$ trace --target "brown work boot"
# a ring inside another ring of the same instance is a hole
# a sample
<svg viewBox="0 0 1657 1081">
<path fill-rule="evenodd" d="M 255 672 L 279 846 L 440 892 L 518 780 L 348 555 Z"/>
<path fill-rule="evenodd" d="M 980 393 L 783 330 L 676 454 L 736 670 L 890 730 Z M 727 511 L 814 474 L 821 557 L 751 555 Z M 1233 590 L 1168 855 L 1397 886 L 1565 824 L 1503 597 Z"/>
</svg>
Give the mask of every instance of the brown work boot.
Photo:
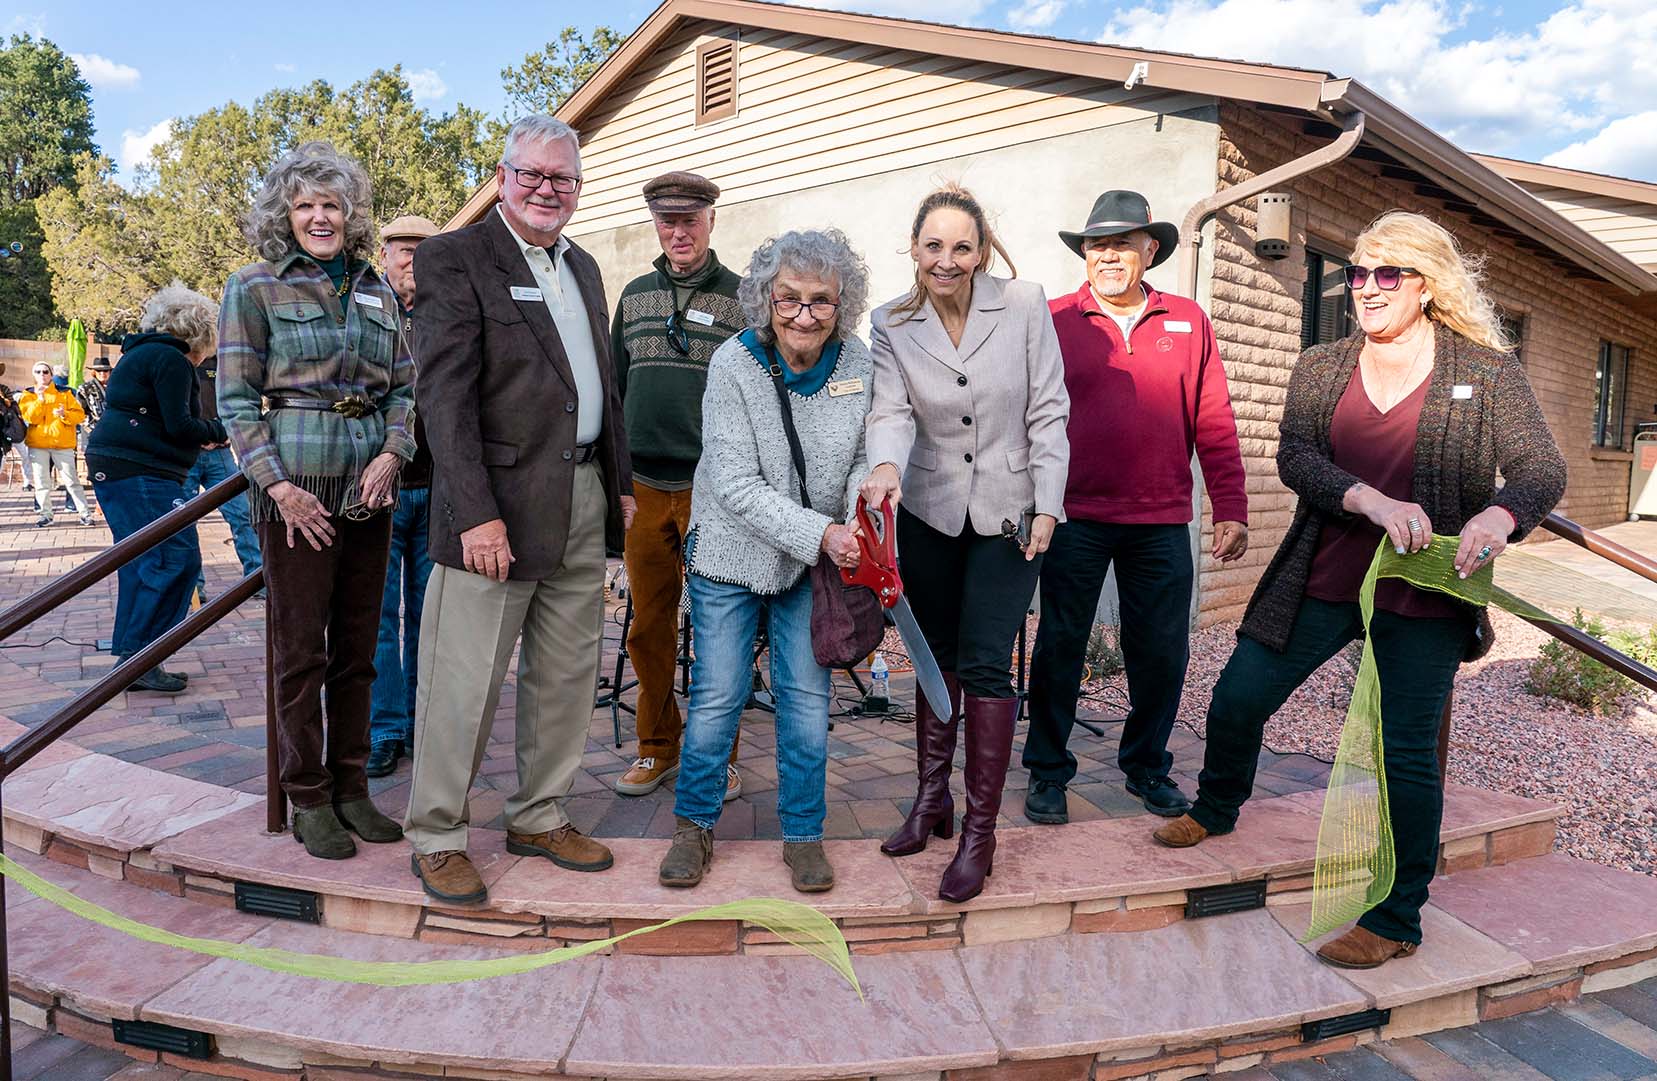
<svg viewBox="0 0 1657 1081">
<path fill-rule="evenodd" d="M 594 872 L 611 868 L 614 856 L 606 846 L 579 833 L 572 825 L 567 824 L 554 830 L 532 834 L 508 831 L 506 848 L 508 852 L 520 855 L 545 857 L 561 868 L 575 871 Z"/>
<path fill-rule="evenodd" d="M 1164 846 L 1172 848 L 1188 848 L 1198 844 L 1209 836 L 1209 831 L 1187 813 L 1169 822 L 1155 830 L 1152 835 L 1155 841 Z"/>
<path fill-rule="evenodd" d="M 835 880 L 833 868 L 827 859 L 821 841 L 784 843 L 784 862 L 790 868 L 792 885 L 798 891 L 804 893 L 826 892 L 832 888 Z"/>
<path fill-rule="evenodd" d="M 1324 962 L 1333 966 L 1350 969 L 1370 969 L 1378 967 L 1393 958 L 1409 956 L 1417 950 L 1418 944 L 1387 939 L 1361 927 L 1355 927 L 1344 935 L 1327 943 L 1318 949 L 1317 956 Z"/>
<path fill-rule="evenodd" d="M 671 845 L 660 864 L 658 880 L 664 887 L 683 888 L 693 887 L 700 883 L 711 860 L 712 832 L 687 819 L 676 816 L 676 826 Z"/>
<path fill-rule="evenodd" d="M 615 789 L 618 794 L 629 796 L 641 796 L 651 793 L 663 783 L 677 776 L 680 766 L 679 760 L 645 756 L 635 759 L 629 769 L 616 780 Z"/>
<path fill-rule="evenodd" d="M 411 856 L 411 870 L 420 879 L 426 893 L 438 900 L 453 904 L 471 904 L 483 902 L 487 897 L 486 887 L 466 853 L 459 850 L 449 850 L 428 854 L 414 852 Z"/>
</svg>

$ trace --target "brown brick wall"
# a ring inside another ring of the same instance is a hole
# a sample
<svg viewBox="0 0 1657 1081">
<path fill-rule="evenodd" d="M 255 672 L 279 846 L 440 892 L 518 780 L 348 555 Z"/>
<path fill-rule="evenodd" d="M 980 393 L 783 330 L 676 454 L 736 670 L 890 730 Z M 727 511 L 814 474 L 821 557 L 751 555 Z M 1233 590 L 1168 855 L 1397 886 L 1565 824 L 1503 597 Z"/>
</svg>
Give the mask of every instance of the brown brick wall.
<svg viewBox="0 0 1657 1081">
<path fill-rule="evenodd" d="M 1211 312 L 1228 374 L 1249 481 L 1251 548 L 1240 562 L 1223 568 L 1203 557 L 1201 623 L 1237 618 L 1291 520 L 1296 498 L 1277 479 L 1274 459 L 1284 391 L 1300 346 L 1301 301 L 1307 235 L 1344 252 L 1372 218 L 1393 207 L 1427 213 L 1450 229 L 1470 252 L 1487 256 L 1488 289 L 1496 303 L 1526 316 L 1523 355 L 1536 393 L 1566 459 L 1571 479 L 1559 512 L 1591 527 L 1619 521 L 1626 513 L 1629 456 L 1592 452 L 1593 378 L 1602 336 L 1633 346 L 1626 425 L 1657 416 L 1657 317 L 1634 310 L 1625 294 L 1604 283 L 1565 279 L 1564 266 L 1525 251 L 1413 192 L 1412 184 L 1381 178 L 1378 164 L 1350 160 L 1283 186 L 1294 193 L 1292 252 L 1284 261 L 1264 262 L 1253 254 L 1255 214 L 1253 200 L 1222 210 L 1216 221 Z M 1220 110 L 1219 185 L 1223 190 L 1325 144 L 1327 139 L 1303 136 L 1296 120 L 1227 101 Z"/>
</svg>

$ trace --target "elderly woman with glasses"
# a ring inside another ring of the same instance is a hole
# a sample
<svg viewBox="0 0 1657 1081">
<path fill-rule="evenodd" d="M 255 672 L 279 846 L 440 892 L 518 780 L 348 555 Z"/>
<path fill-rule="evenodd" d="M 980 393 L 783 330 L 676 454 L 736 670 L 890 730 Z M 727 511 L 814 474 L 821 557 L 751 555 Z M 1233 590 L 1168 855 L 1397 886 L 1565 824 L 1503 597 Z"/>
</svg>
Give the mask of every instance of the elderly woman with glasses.
<svg viewBox="0 0 1657 1081">
<path fill-rule="evenodd" d="M 1540 523 L 1564 492 L 1566 468 L 1523 370 L 1481 284 L 1478 264 L 1463 255 L 1450 233 L 1423 215 L 1395 211 L 1382 216 L 1357 238 L 1346 276 L 1360 332 L 1302 353 L 1287 388 L 1277 461 L 1281 479 L 1300 496 L 1294 519 L 1248 605 L 1233 653 L 1212 694 L 1198 796 L 1190 812 L 1155 831 L 1156 841 L 1183 848 L 1233 830 L 1251 790 L 1265 722 L 1315 669 L 1363 633 L 1359 588 L 1382 539 L 1402 555 L 1427 549 L 1434 533 L 1461 536 L 1453 566 L 1466 578 Z M 1459 664 L 1489 652 L 1494 634 L 1484 610 L 1391 578 L 1377 583 L 1369 635 L 1380 679 L 1383 760 L 1397 864 L 1393 890 L 1348 932 L 1317 950 L 1326 964 L 1368 969 L 1416 951 L 1423 935 L 1420 914 L 1437 861 L 1443 799 L 1437 749 L 1442 714 Z"/>
<path fill-rule="evenodd" d="M 712 833 L 726 790 L 726 764 L 750 688 L 758 621 L 766 618 L 776 717 L 778 811 L 792 884 L 801 893 L 830 890 L 835 876 L 821 845 L 824 818 L 830 673 L 815 662 L 811 638 L 812 591 L 807 570 L 825 553 L 841 568 L 856 566 L 860 547 L 846 522 L 867 469 L 862 434 L 873 367 L 867 349 L 852 333 L 865 307 L 867 268 L 839 231 L 789 232 L 759 245 L 737 294 L 748 327 L 712 354 L 703 404 L 703 450 L 694 478 L 686 565 L 696 652 L 675 806 L 677 828 L 658 875 L 663 886 L 690 887 L 700 882 L 711 859 Z M 802 450 L 803 478 L 795 466 L 788 418 Z"/>
<path fill-rule="evenodd" d="M 220 318 L 218 408 L 245 473 L 253 483 L 251 517 L 260 538 L 268 594 L 267 627 L 273 647 L 280 781 L 295 809 L 294 834 L 314 857 L 340 860 L 356 853 L 349 831 L 368 843 L 399 841 L 402 829 L 369 801 L 365 766 L 370 750 L 370 693 L 381 598 L 399 470 L 412 456 L 413 362 L 397 326 L 395 293 L 370 264 L 375 237 L 369 181 L 361 166 L 326 143 L 310 141 L 284 156 L 264 179 L 242 229 L 261 261 L 240 269 L 227 282 Z"/>
</svg>

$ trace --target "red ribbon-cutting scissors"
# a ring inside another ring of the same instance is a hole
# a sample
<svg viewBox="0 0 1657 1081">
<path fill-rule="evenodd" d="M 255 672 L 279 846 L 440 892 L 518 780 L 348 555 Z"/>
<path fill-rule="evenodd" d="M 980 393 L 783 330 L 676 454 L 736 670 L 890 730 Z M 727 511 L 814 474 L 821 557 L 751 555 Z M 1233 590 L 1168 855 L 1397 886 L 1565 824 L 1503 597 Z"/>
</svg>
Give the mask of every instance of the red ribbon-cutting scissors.
<svg viewBox="0 0 1657 1081">
<path fill-rule="evenodd" d="M 940 669 L 922 633 L 906 598 L 896 559 L 894 512 L 889 498 L 883 501 L 879 523 L 871 515 L 865 499 L 859 495 L 856 510 L 861 558 L 857 568 L 840 570 L 843 582 L 867 587 L 873 591 L 897 628 L 915 672 L 917 684 L 937 717 L 953 716 L 947 688 Z"/>
</svg>

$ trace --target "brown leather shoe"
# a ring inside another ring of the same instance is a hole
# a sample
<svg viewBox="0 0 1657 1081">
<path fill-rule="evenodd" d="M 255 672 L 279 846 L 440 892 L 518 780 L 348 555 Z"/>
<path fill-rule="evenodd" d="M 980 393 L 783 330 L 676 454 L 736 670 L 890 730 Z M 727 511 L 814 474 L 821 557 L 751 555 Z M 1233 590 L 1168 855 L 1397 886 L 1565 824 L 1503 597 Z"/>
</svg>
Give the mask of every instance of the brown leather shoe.
<svg viewBox="0 0 1657 1081">
<path fill-rule="evenodd" d="M 454 904 L 471 904 L 483 902 L 487 897 L 486 886 L 464 851 L 448 850 L 429 854 L 411 853 L 411 869 L 421 881 L 426 893 L 438 900 Z"/>
<path fill-rule="evenodd" d="M 1188 814 L 1184 814 L 1153 831 L 1153 839 L 1163 846 L 1174 848 L 1185 848 L 1195 846 L 1208 837 L 1210 832 Z"/>
<path fill-rule="evenodd" d="M 627 796 L 641 796 L 651 793 L 663 783 L 677 776 L 681 765 L 677 758 L 671 759 L 643 756 L 635 759 L 628 770 L 617 779 L 615 789 L 619 794 Z"/>
<path fill-rule="evenodd" d="M 554 830 L 533 834 L 526 834 L 508 831 L 506 847 L 508 852 L 520 855 L 545 857 L 559 867 L 573 871 L 594 872 L 611 868 L 614 856 L 606 846 L 581 834 L 570 824 Z"/>
<path fill-rule="evenodd" d="M 1350 969 L 1370 969 L 1378 967 L 1393 958 L 1409 956 L 1417 950 L 1419 944 L 1386 939 L 1356 925 L 1352 930 L 1318 948 L 1317 955 L 1322 961 L 1333 966 Z"/>
</svg>

